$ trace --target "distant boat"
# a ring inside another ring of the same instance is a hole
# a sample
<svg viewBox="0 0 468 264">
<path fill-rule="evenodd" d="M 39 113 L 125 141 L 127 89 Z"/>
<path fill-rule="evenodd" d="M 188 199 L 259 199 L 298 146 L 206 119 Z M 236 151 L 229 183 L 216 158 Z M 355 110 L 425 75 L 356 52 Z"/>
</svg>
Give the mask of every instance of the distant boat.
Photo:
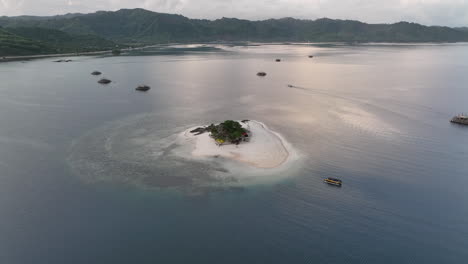
<svg viewBox="0 0 468 264">
<path fill-rule="evenodd" d="M 290 88 L 293 88 L 294 86 L 290 84 L 288 84 L 289 89 Z"/>
<path fill-rule="evenodd" d="M 312 55 L 307 56 L 310 58 L 311 58 L 315 57 Z"/>
<path fill-rule="evenodd" d="M 107 84 L 111 83 L 111 80 L 103 78 L 104 79 L 99 80 L 98 83 L 103 84 Z"/>
<path fill-rule="evenodd" d="M 463 114 L 459 114 L 461 115 L 458 115 L 452 118 L 450 122 L 464 125 L 468 125 L 468 116 Z"/>
<path fill-rule="evenodd" d="M 143 91 L 145 92 L 151 89 L 149 86 L 145 85 L 142 85 L 138 86 L 135 90 L 139 91 Z"/>
<path fill-rule="evenodd" d="M 265 72 L 259 72 L 258 71 L 257 76 L 263 77 L 267 75 Z"/>
<path fill-rule="evenodd" d="M 94 71 L 90 74 L 97 76 L 97 75 L 101 75 L 101 72 L 97 71 Z"/>
<path fill-rule="evenodd" d="M 276 59 L 276 62 L 281 62 L 281 59 Z"/>
<path fill-rule="evenodd" d="M 342 181 L 340 179 L 334 178 L 330 178 L 330 177 L 326 179 L 325 178 L 324 182 L 330 185 L 338 186 L 341 187 L 342 185 Z"/>
</svg>

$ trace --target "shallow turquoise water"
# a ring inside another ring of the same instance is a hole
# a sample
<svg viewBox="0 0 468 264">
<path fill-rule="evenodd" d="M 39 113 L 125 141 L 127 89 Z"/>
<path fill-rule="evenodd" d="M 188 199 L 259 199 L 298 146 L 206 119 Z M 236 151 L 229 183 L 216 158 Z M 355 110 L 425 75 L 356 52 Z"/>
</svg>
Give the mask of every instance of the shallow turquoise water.
<svg viewBox="0 0 468 264">
<path fill-rule="evenodd" d="M 453 115 L 467 110 L 468 46 L 460 45 L 378 45 L 317 47 L 304 45 L 218 46 L 214 48 L 179 47 L 134 53 L 117 57 L 75 57 L 71 63 L 53 63 L 51 59 L 0 64 L 0 251 L 2 263 L 375 263 L 463 263 L 468 256 L 467 162 L 468 158 L 468 129 L 447 122 Z M 236 182 L 235 178 L 249 171 L 233 172 L 232 166 L 191 162 L 170 156 L 172 135 L 190 126 L 224 120 L 246 118 L 259 120 L 280 133 L 301 153 L 301 161 L 288 172 L 260 178 L 249 175 L 251 181 Z M 323 184 L 324 177 L 340 177 L 345 183 L 340 189 Z M 89 73 L 95 69 L 114 82 L 104 87 Z M 133 88 L 143 83 L 153 87 L 149 93 L 136 93 Z M 268 72 L 265 78 L 256 77 L 258 71 Z"/>
</svg>

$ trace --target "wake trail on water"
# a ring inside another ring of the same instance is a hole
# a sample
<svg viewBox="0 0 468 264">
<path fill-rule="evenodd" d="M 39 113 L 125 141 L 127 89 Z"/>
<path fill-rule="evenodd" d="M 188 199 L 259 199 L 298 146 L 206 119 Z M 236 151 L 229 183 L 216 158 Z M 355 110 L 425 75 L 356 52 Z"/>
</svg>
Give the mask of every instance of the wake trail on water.
<svg viewBox="0 0 468 264">
<path fill-rule="evenodd" d="M 391 98 L 387 99 L 371 98 L 371 102 L 369 98 L 362 98 L 350 94 L 340 95 L 322 89 L 298 86 L 288 85 L 289 88 L 296 90 L 308 95 L 321 95 L 348 103 L 348 105 L 341 103 L 330 109 L 329 112 L 345 122 L 355 129 L 363 131 L 367 131 L 374 135 L 381 136 L 391 139 L 398 137 L 404 140 L 412 141 L 417 140 L 420 136 L 415 136 L 404 130 L 406 126 L 400 125 L 403 123 L 419 124 L 419 127 L 425 129 L 435 129 L 434 125 L 427 121 L 437 118 L 449 117 L 450 114 L 433 108 L 433 107 L 422 105 L 415 103 L 405 103 Z M 430 114 L 435 117 L 430 119 L 419 118 L 428 114 Z M 398 123 L 391 122 L 399 119 Z"/>
</svg>

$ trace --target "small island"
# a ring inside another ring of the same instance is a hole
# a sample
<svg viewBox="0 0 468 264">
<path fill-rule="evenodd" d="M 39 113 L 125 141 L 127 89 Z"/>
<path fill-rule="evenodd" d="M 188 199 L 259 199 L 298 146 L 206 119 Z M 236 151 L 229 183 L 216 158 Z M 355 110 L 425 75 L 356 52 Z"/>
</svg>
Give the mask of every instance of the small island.
<svg viewBox="0 0 468 264">
<path fill-rule="evenodd" d="M 232 120 L 228 120 L 218 124 L 213 124 L 206 126 L 192 128 L 187 130 L 181 134 L 182 139 L 187 142 L 193 144 L 193 148 L 190 155 L 194 158 L 222 158 L 231 159 L 257 168 L 268 169 L 276 168 L 287 162 L 290 158 L 290 148 L 288 143 L 277 133 L 271 130 L 261 122 L 248 120 L 236 121 Z"/>
</svg>

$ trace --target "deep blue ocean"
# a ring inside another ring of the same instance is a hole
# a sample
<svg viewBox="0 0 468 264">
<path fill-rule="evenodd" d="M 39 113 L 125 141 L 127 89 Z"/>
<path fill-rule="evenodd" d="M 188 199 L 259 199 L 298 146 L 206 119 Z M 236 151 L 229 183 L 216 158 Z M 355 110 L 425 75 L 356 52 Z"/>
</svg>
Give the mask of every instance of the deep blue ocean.
<svg viewBox="0 0 468 264">
<path fill-rule="evenodd" d="M 468 111 L 468 44 L 430 45 L 254 45 L 214 45 L 162 46 L 125 53 L 121 56 L 71 57 L 72 62 L 57 63 L 55 58 L 0 63 L 0 263 L 10 264 L 233 263 L 467 263 L 468 253 L 468 128 L 448 122 L 454 115 Z M 240 176 L 221 164 L 200 163 L 171 156 L 173 135 L 195 125 L 227 120 L 255 119 L 263 122 L 286 138 L 301 156 L 300 160 L 288 171 L 249 175 L 242 181 L 235 180 Z M 338 177 L 344 181 L 341 188 L 326 185 L 322 180 L 327 177 Z M 95 69 L 114 82 L 108 85 L 97 84 L 100 77 L 89 75 Z M 145 94 L 133 90 L 141 83 L 153 88 Z M 264 79 L 255 75 L 260 71 L 268 72 Z"/>
</svg>

